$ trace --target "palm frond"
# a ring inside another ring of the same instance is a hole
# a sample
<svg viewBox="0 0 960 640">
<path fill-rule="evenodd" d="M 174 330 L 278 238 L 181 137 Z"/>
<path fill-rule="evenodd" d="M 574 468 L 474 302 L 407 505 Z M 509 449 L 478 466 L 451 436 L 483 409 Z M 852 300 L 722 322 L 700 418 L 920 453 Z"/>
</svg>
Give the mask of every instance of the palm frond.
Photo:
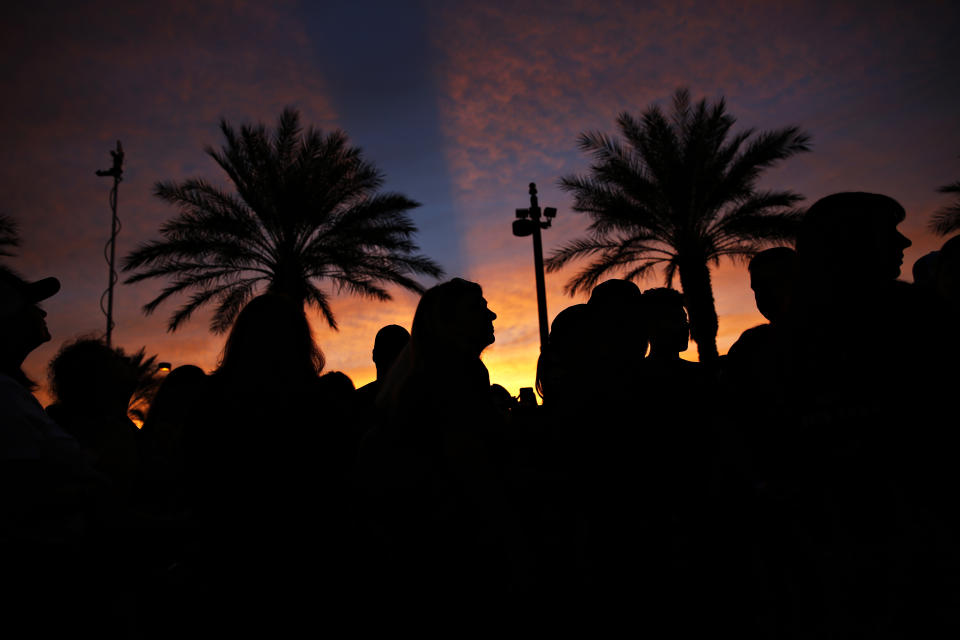
<svg viewBox="0 0 960 640">
<path fill-rule="evenodd" d="M 615 249 L 620 244 L 614 240 L 608 240 L 596 237 L 590 237 L 571 241 L 557 249 L 545 262 L 546 272 L 556 272 L 563 268 L 568 262 L 590 256 L 603 251 Z"/>
<path fill-rule="evenodd" d="M 743 198 L 752 193 L 756 181 L 763 170 L 770 168 L 779 162 L 799 153 L 811 151 L 811 137 L 796 126 L 792 126 L 772 131 L 761 132 L 748 142 L 746 148 L 731 162 L 718 187 L 715 198 L 721 201 Z"/>
<path fill-rule="evenodd" d="M 293 163 L 297 144 L 301 129 L 299 121 L 299 113 L 290 107 L 286 107 L 280 115 L 273 139 L 273 152 L 276 156 L 279 168 L 287 169 Z"/>
<path fill-rule="evenodd" d="M 338 331 L 338 325 L 329 303 L 328 297 L 323 291 L 316 287 L 311 285 L 307 290 L 305 296 L 306 304 L 319 310 L 322 316 L 332 330 Z"/>
<path fill-rule="evenodd" d="M 617 255 L 616 251 L 604 252 L 580 272 L 565 285 L 565 291 L 572 296 L 582 293 L 587 293 L 600 282 L 602 278 L 614 272 L 623 271 L 629 262 L 625 262 Z M 646 273 L 662 260 L 649 260 L 627 271 L 629 273 Z"/>
<path fill-rule="evenodd" d="M 781 242 L 794 240 L 802 215 L 802 211 L 793 207 L 803 199 L 801 195 L 791 191 L 757 191 L 738 201 L 710 224 L 704 233 L 714 242 L 721 242 L 726 238 L 741 237 L 757 241 Z"/>
<path fill-rule="evenodd" d="M 210 328 L 213 333 L 220 334 L 227 332 L 242 309 L 254 294 L 254 287 L 258 279 L 254 278 L 232 282 L 230 287 L 225 287 L 218 296 L 217 308 L 211 320 Z"/>
<path fill-rule="evenodd" d="M 212 300 L 217 299 L 223 299 L 229 295 L 230 291 L 236 288 L 242 289 L 253 286 L 261 278 L 235 279 L 216 286 L 207 286 L 193 293 L 187 302 L 177 309 L 170 319 L 168 325 L 168 331 L 172 333 L 191 317 L 194 312 Z M 211 324 L 211 329 L 216 333 L 222 333 L 229 325 L 222 329 L 218 326 L 216 313 Z"/>
<path fill-rule="evenodd" d="M 626 271 L 623 276 L 623 279 L 631 281 L 641 281 L 659 265 L 666 261 L 666 259 L 659 259 L 655 260 L 651 260 L 635 263 L 635 266 Z"/>
<path fill-rule="evenodd" d="M 673 288 L 673 283 L 677 276 L 678 268 L 677 260 L 671 260 L 666 265 L 664 272 L 664 276 L 665 286 L 669 288 Z"/>
<path fill-rule="evenodd" d="M 689 89 L 680 89 L 673 94 L 669 114 L 654 103 L 637 116 L 624 112 L 617 117 L 618 138 L 599 131 L 587 131 L 578 137 L 578 148 L 591 156 L 589 173 L 561 177 L 559 187 L 574 196 L 573 210 L 590 218 L 586 236 L 569 242 L 555 250 L 546 263 L 547 270 L 555 272 L 581 258 L 590 261 L 569 280 L 565 288 L 570 294 L 585 290 L 613 271 L 621 271 L 630 279 L 642 278 L 661 266 L 669 287 L 678 275 L 690 282 L 706 283 L 696 295 L 707 296 L 691 305 L 691 324 L 710 327 L 715 309 L 709 282 L 709 267 L 724 258 L 742 259 L 767 243 L 788 241 L 795 232 L 798 215 L 795 207 L 802 197 L 790 191 L 761 191 L 755 185 L 763 171 L 794 155 L 810 150 L 810 136 L 795 125 L 771 131 L 733 130 L 736 120 L 727 110 L 725 99 L 692 101 Z M 704 352 L 715 356 L 715 347 Z"/>
<path fill-rule="evenodd" d="M 725 218 L 718 227 L 717 235 L 721 238 L 740 238 L 761 243 L 781 243 L 794 241 L 804 212 L 798 209 L 794 209 L 772 213 L 760 212 L 739 215 Z"/>
<path fill-rule="evenodd" d="M 10 257 L 15 255 L 10 248 L 20 247 L 19 224 L 12 217 L 5 215 L 0 215 L 0 256 L 6 256 Z"/>
<path fill-rule="evenodd" d="M 142 244 L 125 256 L 123 269 L 129 273 L 128 284 L 157 279 L 168 282 L 143 309 L 149 314 L 170 298 L 184 294 L 189 298 L 171 315 L 170 330 L 175 330 L 202 306 L 217 303 L 210 329 L 217 333 L 226 330 L 263 280 L 269 290 L 280 290 L 320 309 L 325 320 L 335 329 L 336 323 L 326 294 L 318 286 L 324 282 L 348 292 L 380 300 L 389 299 L 389 284 L 420 292 L 424 288 L 413 276 L 441 277 L 443 270 L 434 260 L 420 254 L 414 239 L 417 229 L 409 213 L 420 204 L 399 193 L 379 193 L 384 177 L 338 129 L 326 134 L 312 127 L 302 128 L 298 111 L 288 107 L 282 112 L 272 132 L 263 124 L 234 126 L 222 119 L 220 127 L 224 142 L 220 148 L 206 147 L 205 151 L 233 184 L 234 192 L 227 192 L 200 178 L 156 183 L 155 196 L 176 208 L 178 213 L 160 227 L 160 238 Z"/>
<path fill-rule="evenodd" d="M 136 387 L 129 401 L 127 411 L 127 416 L 142 423 L 146 418 L 149 408 L 158 389 L 163 380 L 157 369 L 157 355 L 146 356 L 146 348 L 142 347 L 131 355 L 124 354 L 122 349 L 117 349 L 128 361 L 133 368 L 136 379 Z"/>
<path fill-rule="evenodd" d="M 956 231 L 960 230 L 960 197 L 952 203 L 943 207 L 934 213 L 929 224 L 930 229 L 940 236 L 948 235 Z M 938 188 L 939 193 L 960 193 L 960 180 L 955 182 Z"/>
</svg>

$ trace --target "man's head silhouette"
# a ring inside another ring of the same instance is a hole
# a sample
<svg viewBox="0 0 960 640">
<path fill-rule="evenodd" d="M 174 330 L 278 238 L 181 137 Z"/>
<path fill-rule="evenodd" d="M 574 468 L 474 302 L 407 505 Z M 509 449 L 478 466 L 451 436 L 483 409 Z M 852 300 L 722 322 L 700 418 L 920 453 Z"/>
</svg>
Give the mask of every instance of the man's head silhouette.
<svg viewBox="0 0 960 640">
<path fill-rule="evenodd" d="M 802 220 L 797 240 L 797 249 L 804 272 L 811 276 L 847 283 L 853 282 L 867 286 L 894 280 L 900 275 L 905 249 L 913 243 L 897 230 L 897 225 L 905 219 L 905 209 L 895 200 L 885 195 L 860 192 L 835 193 L 819 200 L 811 206 Z"/>
<path fill-rule="evenodd" d="M 758 310 L 772 324 L 776 324 L 784 320 L 789 314 L 792 305 L 798 268 L 796 251 L 788 247 L 774 247 L 758 253 L 749 263 L 749 272 Z"/>
</svg>

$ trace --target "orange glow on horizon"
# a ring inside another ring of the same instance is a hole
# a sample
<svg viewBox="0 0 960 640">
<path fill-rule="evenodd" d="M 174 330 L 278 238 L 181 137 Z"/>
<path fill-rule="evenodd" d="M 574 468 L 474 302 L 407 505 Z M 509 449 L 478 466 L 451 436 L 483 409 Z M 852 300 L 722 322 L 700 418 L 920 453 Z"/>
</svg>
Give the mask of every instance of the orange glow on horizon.
<svg viewBox="0 0 960 640">
<path fill-rule="evenodd" d="M 867 25 L 850 6 L 813 14 L 800 6 L 702 7 L 670 3 L 594 3 L 576 0 L 569 3 L 473 4 L 423 7 L 408 13 L 422 29 L 408 56 L 390 55 L 342 59 L 320 47 L 319 23 L 304 19 L 305 5 L 243 4 L 230 13 L 176 1 L 160 10 L 103 13 L 89 6 L 36 14 L 28 8 L 11 14 L 7 34 L 12 48 L 25 54 L 7 61 L 12 91 L 1 107 L 12 123 L 4 177 L 5 209 L 22 222 L 23 248 L 11 263 L 28 275 L 60 277 L 62 292 L 45 303 L 53 341 L 36 350 L 25 363 L 26 374 L 41 384 L 36 396 L 49 405 L 45 368 L 63 342 L 103 330 L 98 302 L 105 277 L 102 253 L 106 188 L 91 176 L 119 137 L 123 139 L 129 167 L 121 187 L 119 255 L 152 238 L 173 211 L 152 195 L 155 182 L 197 176 L 229 188 L 229 182 L 201 150 L 222 143 L 217 121 L 272 123 L 285 104 L 300 108 L 305 122 L 325 130 L 342 127 L 386 175 L 385 187 L 424 203 L 414 214 L 423 250 L 455 275 L 478 282 L 496 314 L 496 342 L 482 355 L 492 380 L 515 394 L 534 383 L 539 344 L 530 241 L 510 234 L 515 208 L 528 206 L 527 184 L 537 182 L 541 206 L 557 207 L 559 215 L 543 237 L 545 255 L 586 231 L 588 219 L 571 211 L 573 199 L 556 185 L 560 176 L 588 172 L 591 159 L 577 150 L 577 135 L 593 129 L 612 134 L 619 111 L 636 112 L 688 85 L 696 98 L 725 96 L 739 129 L 800 125 L 814 135 L 815 151 L 764 174 L 758 187 L 794 190 L 807 196 L 804 205 L 838 190 L 890 192 L 909 212 L 900 229 L 913 241 L 905 266 L 943 243 L 926 228 L 930 215 L 946 202 L 934 189 L 956 179 L 956 120 L 943 78 L 957 44 L 939 6 L 877 7 Z M 199 312 L 174 334 L 166 332 L 166 319 L 183 300 L 172 300 L 149 317 L 140 310 L 164 285 L 158 281 L 118 287 L 114 341 L 130 353 L 140 348 L 175 367 L 190 364 L 214 371 L 226 336 L 209 334 L 209 309 Z M 312 312 L 311 320 L 329 371 L 343 371 L 359 387 L 376 377 L 371 355 L 374 335 L 386 323 L 410 327 L 418 296 L 391 288 L 395 300 L 381 303 L 330 293 L 341 331 L 333 332 Z M 765 320 L 756 312 L 744 265 L 725 262 L 712 271 L 720 328 L 716 344 L 723 355 L 744 330 Z M 568 298 L 561 287 L 582 263 L 546 276 L 549 318 L 586 297 Z M 59 44 L 54 50 L 30 35 L 41 23 Z M 101 83 L 105 63 L 115 71 L 111 84 Z M 697 361 L 695 342 L 681 357 Z M 354 24 L 371 30 L 365 12 Z M 210 40 L 213 32 L 245 36 Z M 657 275 L 640 288 L 663 286 Z M 112 32 L 135 34 L 135 38 L 110 38 Z"/>
<path fill-rule="evenodd" d="M 516 397 L 521 387 L 535 387 L 536 365 L 540 350 L 534 282 L 531 264 L 524 264 L 519 270 L 509 261 L 476 266 L 466 278 L 481 284 L 490 307 L 498 316 L 494 323 L 496 341 L 483 352 L 482 359 L 490 374 L 491 383 L 500 384 Z M 410 328 L 419 296 L 406 291 L 393 291 L 394 301 L 383 303 L 342 296 L 335 298 L 334 307 L 340 331 L 330 330 L 316 312 L 308 311 L 315 337 L 326 358 L 325 372 L 340 371 L 348 375 L 358 388 L 374 380 L 377 372 L 372 361 L 373 340 L 378 330 L 389 323 Z M 717 339 L 719 353 L 724 354 L 743 331 L 766 321 L 755 309 L 746 269 L 740 265 L 726 264 L 714 271 L 720 328 Z M 176 334 L 159 333 L 160 340 L 145 341 L 148 354 L 157 353 L 174 368 L 186 364 L 194 364 L 209 373 L 215 369 L 226 337 L 210 334 L 206 327 L 209 315 L 200 315 Z M 585 301 L 586 296 L 572 298 L 563 293 L 562 288 L 570 274 L 565 270 L 559 274 L 547 274 L 548 309 L 550 321 L 567 306 Z M 45 407 L 52 402 L 43 373 L 49 360 L 63 341 L 56 338 L 40 354 L 31 355 L 26 372 L 42 384 L 35 394 Z M 696 343 L 691 340 L 688 349 L 680 355 L 686 360 L 698 361 Z M 642 289 L 662 285 L 660 281 L 652 280 L 640 285 Z M 139 348 L 139 344 L 125 337 L 123 345 Z"/>
</svg>

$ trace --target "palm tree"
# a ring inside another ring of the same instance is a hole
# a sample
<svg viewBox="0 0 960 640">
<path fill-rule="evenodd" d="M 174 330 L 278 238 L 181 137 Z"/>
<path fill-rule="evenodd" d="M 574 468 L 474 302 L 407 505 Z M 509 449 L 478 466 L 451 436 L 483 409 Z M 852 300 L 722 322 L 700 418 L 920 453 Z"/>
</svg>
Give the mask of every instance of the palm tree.
<svg viewBox="0 0 960 640">
<path fill-rule="evenodd" d="M 243 125 L 238 132 L 224 120 L 219 126 L 227 142 L 219 151 L 207 146 L 206 153 L 224 170 L 237 192 L 229 193 L 200 178 L 156 183 L 155 195 L 178 208 L 180 212 L 160 228 L 162 239 L 144 243 L 126 257 L 123 270 L 136 272 L 125 281 L 131 283 L 152 278 L 170 279 L 171 283 L 143 308 L 149 314 L 172 295 L 189 292 L 189 299 L 170 317 L 168 330 L 175 331 L 198 308 L 213 301 L 216 305 L 210 329 L 218 334 L 228 330 L 240 309 L 265 285 L 268 291 L 283 293 L 319 310 L 331 328 L 338 328 L 326 292 L 317 285 L 326 280 L 335 288 L 379 300 L 392 299 L 385 286 L 392 283 L 419 293 L 424 289 L 410 274 L 442 275 L 442 269 L 432 260 L 416 253 L 418 249 L 412 238 L 417 230 L 407 212 L 420 204 L 398 193 L 378 193 L 384 177 L 373 165 L 362 158 L 361 149 L 349 145 L 345 134 L 338 130 L 325 134 L 312 127 L 302 132 L 298 111 L 287 107 L 280 117 L 275 131 L 268 133 L 264 125 Z"/>
<path fill-rule="evenodd" d="M 945 206 L 937 211 L 933 216 L 930 222 L 930 228 L 939 235 L 944 236 L 956 231 L 960 230 L 960 195 L 958 195 L 957 199 L 951 204 Z M 942 186 L 937 190 L 941 193 L 945 193 L 960 194 L 960 179 L 952 184 Z"/>
<path fill-rule="evenodd" d="M 11 249 L 20 246 L 19 227 L 17 223 L 12 217 L 5 215 L 0 215 L 0 256 L 15 256 Z"/>
<path fill-rule="evenodd" d="M 145 420 L 150 406 L 163 380 L 160 372 L 157 367 L 157 355 L 146 356 L 146 348 L 142 347 L 137 351 L 127 356 L 123 349 L 117 348 L 118 353 L 127 359 L 135 374 L 136 380 L 136 387 L 128 403 L 128 417 L 141 425 Z"/>
<path fill-rule="evenodd" d="M 598 131 L 580 134 L 579 149 L 592 154 L 594 161 L 588 175 L 571 175 L 560 179 L 561 188 L 574 194 L 574 210 L 590 215 L 589 235 L 560 247 L 547 262 L 548 271 L 557 271 L 572 260 L 590 257 L 594 260 L 569 281 L 565 289 L 570 295 L 591 289 L 602 277 L 620 271 L 627 280 L 639 280 L 661 265 L 668 287 L 678 275 L 690 317 L 692 338 L 696 341 L 701 362 L 718 358 L 716 343 L 718 320 L 713 296 L 710 269 L 723 257 L 747 259 L 767 243 L 788 241 L 794 233 L 799 213 L 792 207 L 804 197 L 791 191 L 757 190 L 756 183 L 762 171 L 797 153 L 809 151 L 810 137 L 795 126 L 757 133 L 752 129 L 730 134 L 736 119 L 727 112 L 723 97 L 712 104 L 705 99 L 691 105 L 689 90 L 681 89 L 674 94 L 669 117 L 656 104 L 645 110 L 638 119 L 624 112 L 616 119 L 623 142 Z"/>
</svg>

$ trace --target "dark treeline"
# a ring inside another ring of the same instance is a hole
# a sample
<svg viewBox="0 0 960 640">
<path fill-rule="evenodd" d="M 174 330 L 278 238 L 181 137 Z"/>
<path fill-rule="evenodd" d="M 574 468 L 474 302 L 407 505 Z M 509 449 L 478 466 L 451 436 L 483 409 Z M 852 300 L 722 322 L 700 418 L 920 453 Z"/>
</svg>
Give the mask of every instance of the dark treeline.
<svg viewBox="0 0 960 640">
<path fill-rule="evenodd" d="M 272 291 L 249 301 L 232 324 L 219 366 L 208 374 L 190 364 L 173 370 L 160 386 L 141 430 L 125 416 L 135 379 L 129 359 L 97 341 L 79 341 L 62 349 L 49 368 L 56 402 L 44 411 L 20 365 L 31 351 L 49 338 L 39 304 L 60 288 L 55 278 L 32 282 L 0 270 L 0 446 L 4 593 L 13 594 L 3 625 L 27 624 L 38 638 L 57 633 L 143 638 L 239 633 L 276 637 L 337 629 L 424 630 L 439 624 L 452 637 L 524 616 L 543 632 L 586 624 L 659 637 L 704 638 L 726 633 L 765 638 L 957 637 L 960 621 L 960 530 L 955 399 L 960 318 L 960 242 L 956 237 L 915 266 L 913 284 L 899 280 L 907 239 L 896 230 L 906 214 L 895 200 L 875 194 L 841 193 L 817 201 L 802 219 L 795 248 L 768 248 L 750 262 L 751 283 L 766 324 L 747 330 L 724 357 L 702 364 L 681 360 L 690 332 L 684 295 L 668 287 L 642 291 L 627 280 L 606 280 L 593 288 L 588 302 L 560 311 L 536 367 L 541 406 L 491 383 L 480 353 L 494 341 L 494 319 L 479 284 L 453 278 L 424 292 L 408 331 L 396 325 L 384 327 L 372 341 L 377 380 L 357 390 L 343 373 L 326 371 L 300 301 Z"/>
</svg>

